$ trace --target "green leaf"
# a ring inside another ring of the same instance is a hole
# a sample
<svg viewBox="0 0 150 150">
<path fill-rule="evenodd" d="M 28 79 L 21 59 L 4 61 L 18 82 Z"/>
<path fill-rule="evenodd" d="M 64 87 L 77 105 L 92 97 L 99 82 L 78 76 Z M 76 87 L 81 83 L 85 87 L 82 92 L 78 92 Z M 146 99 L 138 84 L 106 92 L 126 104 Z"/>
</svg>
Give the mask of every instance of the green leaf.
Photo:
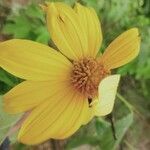
<svg viewBox="0 0 150 150">
<path fill-rule="evenodd" d="M 0 69 L 0 81 L 4 82 L 6 84 L 11 87 L 15 86 L 18 82 L 17 78 L 13 76 L 4 70 L 2 69 Z"/>
<path fill-rule="evenodd" d="M 85 133 L 82 135 L 76 136 L 71 139 L 67 144 L 66 149 L 68 149 L 68 150 L 84 144 L 89 144 L 93 146 L 95 146 L 99 145 L 100 149 L 105 150 L 116 150 L 117 147 L 121 141 L 123 137 L 129 128 L 133 121 L 133 114 L 131 111 L 129 114 L 119 120 L 118 119 L 115 123 L 115 127 L 116 131 L 117 140 L 114 140 L 114 138 L 112 132 L 111 126 L 109 122 L 102 119 L 97 119 L 96 123 L 96 127 L 97 135 L 94 134 L 94 133 L 91 135 L 86 135 L 86 133 Z"/>
<path fill-rule="evenodd" d="M 66 146 L 65 149 L 66 150 L 71 150 L 72 148 L 76 148 L 77 147 L 85 144 L 89 144 L 93 146 L 94 146 L 98 145 L 99 141 L 98 137 L 94 136 L 79 136 L 77 137 L 76 137 L 70 140 L 69 141 Z"/>
<path fill-rule="evenodd" d="M 5 25 L 4 30 L 3 28 L 5 34 L 10 34 L 14 36 L 14 38 L 23 38 L 27 36 L 28 36 L 29 32 L 31 28 L 31 26 L 29 20 L 23 15 L 19 15 L 21 16 L 15 16 L 15 19 L 14 17 L 13 22 L 10 22 L 9 24 L 9 22 Z"/>
<path fill-rule="evenodd" d="M 10 115 L 4 112 L 3 108 L 2 97 L 1 95 L 0 98 L 0 145 L 2 141 L 5 137 L 8 131 L 12 125 L 14 125 L 19 118 L 20 115 Z"/>
<path fill-rule="evenodd" d="M 9 90 L 22 81 L 22 80 L 16 77 L 11 74 L 0 68 L 0 95 L 2 95 L 9 91 Z"/>
<path fill-rule="evenodd" d="M 99 138 L 101 139 L 99 144 L 101 149 L 104 150 L 115 150 L 125 134 L 132 123 L 133 121 L 133 114 L 132 112 L 130 113 L 126 116 L 116 122 L 115 125 L 117 140 L 114 140 L 112 133 L 111 127 L 110 127 L 102 134 L 104 135 Z"/>
<path fill-rule="evenodd" d="M 46 27 L 44 26 L 42 26 L 38 28 L 37 29 L 35 32 L 37 35 L 36 41 L 42 43 L 46 44 L 47 46 L 49 39 L 50 41 L 50 37 L 49 32 L 48 32 Z"/>
<path fill-rule="evenodd" d="M 97 118 L 95 123 L 96 131 L 99 137 L 100 136 L 101 137 L 106 131 L 110 126 L 110 125 L 107 120 L 106 122 L 104 119 L 100 118 L 98 120 Z"/>
</svg>

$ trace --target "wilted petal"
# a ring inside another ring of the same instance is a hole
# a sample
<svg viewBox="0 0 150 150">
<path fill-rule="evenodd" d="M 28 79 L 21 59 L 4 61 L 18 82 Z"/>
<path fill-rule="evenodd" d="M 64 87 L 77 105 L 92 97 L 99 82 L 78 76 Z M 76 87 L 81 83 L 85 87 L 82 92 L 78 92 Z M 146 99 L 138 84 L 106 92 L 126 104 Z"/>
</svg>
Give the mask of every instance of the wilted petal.
<svg viewBox="0 0 150 150">
<path fill-rule="evenodd" d="M 97 100 L 96 98 L 93 102 L 93 105 L 91 106 L 93 111 L 93 115 L 94 114 L 97 116 L 103 116 L 108 114 L 111 113 L 111 112 L 113 108 L 116 95 L 117 89 L 119 83 L 120 77 L 120 75 L 112 75 L 107 77 L 102 80 L 99 86 L 99 95 Z"/>
</svg>

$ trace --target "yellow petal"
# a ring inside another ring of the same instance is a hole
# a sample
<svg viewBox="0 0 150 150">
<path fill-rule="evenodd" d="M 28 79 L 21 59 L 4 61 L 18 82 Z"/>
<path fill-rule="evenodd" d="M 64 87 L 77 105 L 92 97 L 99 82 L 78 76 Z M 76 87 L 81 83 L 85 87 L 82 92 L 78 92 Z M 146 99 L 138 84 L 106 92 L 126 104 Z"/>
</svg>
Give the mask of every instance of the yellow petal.
<svg viewBox="0 0 150 150">
<path fill-rule="evenodd" d="M 83 31 L 82 26 L 81 26 L 77 15 L 71 7 L 63 3 L 58 3 L 60 2 L 56 3 L 48 3 L 46 11 L 48 29 L 52 38 L 55 44 L 62 53 L 69 58 L 75 60 L 85 57 L 87 54 L 88 47 L 87 40 L 85 33 Z"/>
<path fill-rule="evenodd" d="M 80 127 L 82 119 L 77 120 L 79 116 L 79 119 L 82 112 L 84 105 L 83 97 L 77 94 L 74 90 L 70 89 L 66 86 L 59 94 L 56 94 L 49 98 L 49 100 L 42 103 L 32 111 L 30 115 L 25 121 L 20 131 L 18 136 L 18 140 L 23 143 L 31 145 L 40 143 L 46 140 L 51 138 L 60 139 L 65 138 L 69 136 L 75 132 L 79 127 Z M 77 123 L 76 128 L 73 127 L 75 122 L 76 125 Z"/>
<path fill-rule="evenodd" d="M 24 81 L 11 90 L 6 94 L 4 96 L 4 107 L 5 111 L 11 114 L 19 113 L 22 112 L 27 111 L 33 108 L 46 100 L 51 96 L 57 93 L 58 94 L 64 88 L 64 84 L 66 83 L 58 82 L 48 82 L 40 81 L 42 82 L 28 81 Z"/>
<path fill-rule="evenodd" d="M 78 3 L 76 3 L 75 8 L 74 8 L 77 14 L 79 19 L 80 19 L 81 24 L 83 27 L 85 33 L 87 37 L 88 43 L 88 50 L 89 56 L 94 57 L 95 57 L 98 52 L 102 42 L 102 35 L 101 26 L 97 15 L 94 9 L 92 8 L 85 7 L 81 5 Z"/>
<path fill-rule="evenodd" d="M 90 115 L 89 117 L 89 105 L 87 105 L 87 102 L 85 98 L 81 99 L 83 100 L 83 105 L 81 111 L 76 118 L 76 120 L 73 115 L 71 121 L 70 119 L 72 126 L 65 132 L 66 133 L 59 138 L 62 139 L 63 139 L 71 135 L 78 129 L 80 129 L 78 128 L 82 125 L 88 124 L 87 123 L 94 117 Z M 75 113 L 74 114 L 75 116 Z"/>
<path fill-rule="evenodd" d="M 35 42 L 27 40 L 23 40 L 15 39 L 14 40 L 10 40 L 0 43 L 0 66 L 6 70 L 7 71 L 21 78 L 31 80 L 36 80 L 40 81 L 49 80 L 65 80 L 68 76 L 69 71 L 71 66 L 72 66 L 70 62 L 61 54 L 49 47 L 45 45 Z"/>
<path fill-rule="evenodd" d="M 75 104 L 73 108 L 72 105 L 68 106 L 68 109 L 65 110 L 63 115 L 60 119 L 55 122 L 56 123 L 55 126 L 56 132 L 60 133 L 59 134 L 53 137 L 56 139 L 62 139 L 66 138 L 70 136 L 76 131 L 78 130 L 81 125 L 84 114 L 85 109 L 88 109 L 85 106 L 85 102 L 82 96 L 80 96 L 77 95 L 72 99 L 72 103 L 74 100 Z M 60 126 L 64 128 L 66 129 L 64 130 L 61 129 L 63 128 L 60 128 Z M 70 111 L 70 115 L 69 113 Z M 76 110 L 77 109 L 79 110 Z"/>
<path fill-rule="evenodd" d="M 99 91 L 99 97 L 96 101 L 92 106 L 92 108 L 96 116 L 103 116 L 108 114 L 111 113 L 111 112 L 113 108 L 116 95 L 117 89 L 119 83 L 120 77 L 120 75 L 112 75 L 107 77 L 102 80 L 99 86 L 98 93 Z"/>
<path fill-rule="evenodd" d="M 88 99 L 86 99 L 85 104 L 86 102 L 85 106 L 86 108 L 84 112 L 84 117 L 82 121 L 82 124 L 85 125 L 90 122 L 95 115 L 95 111 L 94 111 L 93 107 L 89 106 Z"/>
<path fill-rule="evenodd" d="M 139 33 L 137 28 L 133 28 L 129 30 L 128 30 L 116 38 L 106 49 L 101 59 L 101 60 L 106 68 L 109 69 L 113 69 L 121 66 L 129 62 L 135 58 L 138 55 L 140 47 L 140 40 Z"/>
</svg>

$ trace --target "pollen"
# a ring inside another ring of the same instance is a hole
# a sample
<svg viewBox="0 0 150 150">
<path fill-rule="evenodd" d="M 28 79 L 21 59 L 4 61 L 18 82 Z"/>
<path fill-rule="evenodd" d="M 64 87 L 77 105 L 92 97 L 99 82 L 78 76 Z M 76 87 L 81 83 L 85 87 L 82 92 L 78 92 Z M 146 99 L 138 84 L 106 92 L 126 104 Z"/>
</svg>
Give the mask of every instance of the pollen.
<svg viewBox="0 0 150 150">
<path fill-rule="evenodd" d="M 110 71 L 105 70 L 103 66 L 104 65 L 99 64 L 98 61 L 92 58 L 85 58 L 83 59 L 78 61 L 74 61 L 73 64 L 73 69 L 71 75 L 71 83 L 75 89 L 79 92 L 83 94 L 87 97 L 90 98 L 94 98 L 98 93 L 98 86 L 100 82 L 102 79 L 110 74 Z"/>
</svg>

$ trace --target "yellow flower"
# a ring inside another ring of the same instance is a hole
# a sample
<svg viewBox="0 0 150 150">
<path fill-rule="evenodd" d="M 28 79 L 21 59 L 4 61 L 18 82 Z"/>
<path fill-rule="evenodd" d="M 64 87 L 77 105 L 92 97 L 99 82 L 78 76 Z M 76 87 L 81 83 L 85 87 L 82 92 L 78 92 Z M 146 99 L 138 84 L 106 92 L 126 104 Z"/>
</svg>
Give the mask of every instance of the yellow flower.
<svg viewBox="0 0 150 150">
<path fill-rule="evenodd" d="M 74 9 L 63 3 L 49 3 L 43 7 L 46 13 L 48 29 L 52 39 L 59 51 L 42 44 L 27 40 L 22 40 L 16 39 L 10 40 L 0 43 L 0 66 L 9 72 L 17 76 L 26 80 L 14 88 L 4 95 L 4 108 L 6 112 L 13 114 L 31 110 L 31 112 L 27 118 L 23 123 L 19 132 L 18 139 L 20 142 L 31 145 L 40 143 L 50 138 L 59 139 L 63 139 L 68 137 L 74 133 L 80 126 L 87 123 L 95 116 L 103 116 L 109 114 L 113 108 L 116 92 L 120 76 L 118 75 L 111 75 L 111 69 L 119 67 L 127 63 L 136 57 L 139 53 L 140 41 L 139 33 L 137 28 L 133 28 L 125 32 L 116 38 L 106 49 L 103 55 L 99 57 L 97 56 L 102 40 L 102 34 L 99 21 L 94 9 L 85 7 L 78 4 L 75 5 Z"/>
</svg>

